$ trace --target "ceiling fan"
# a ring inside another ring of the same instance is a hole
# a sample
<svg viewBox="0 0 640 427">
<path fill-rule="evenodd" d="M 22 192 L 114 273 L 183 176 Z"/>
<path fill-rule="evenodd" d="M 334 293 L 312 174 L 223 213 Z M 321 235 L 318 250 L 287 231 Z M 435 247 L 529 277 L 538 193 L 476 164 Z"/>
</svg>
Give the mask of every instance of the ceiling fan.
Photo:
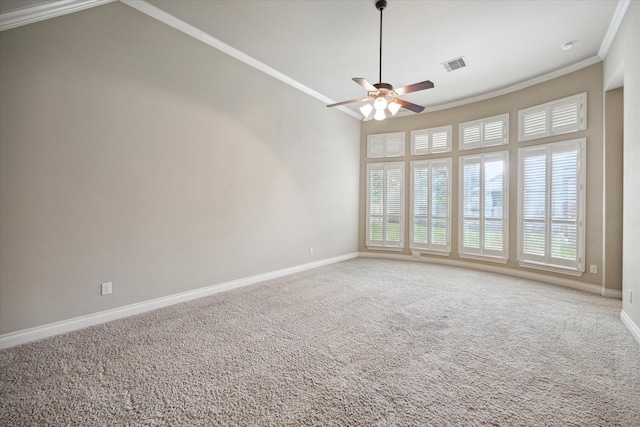
<svg viewBox="0 0 640 427">
<path fill-rule="evenodd" d="M 365 105 L 359 109 L 364 116 L 365 120 L 369 120 L 373 111 L 375 110 L 374 118 L 377 120 L 382 120 L 386 118 L 385 109 L 389 111 L 394 117 L 401 107 L 416 113 L 423 112 L 424 107 L 398 98 L 398 96 L 427 89 L 433 88 L 434 84 L 428 80 L 394 89 L 391 84 L 382 82 L 382 14 L 387 5 L 387 0 L 378 0 L 375 5 L 376 9 L 380 11 L 380 38 L 379 61 L 379 83 L 372 84 L 364 78 L 353 78 L 352 80 L 367 90 L 367 97 L 354 99 L 328 105 L 326 107 L 334 107 L 347 104 L 371 101 L 371 103 Z"/>
</svg>

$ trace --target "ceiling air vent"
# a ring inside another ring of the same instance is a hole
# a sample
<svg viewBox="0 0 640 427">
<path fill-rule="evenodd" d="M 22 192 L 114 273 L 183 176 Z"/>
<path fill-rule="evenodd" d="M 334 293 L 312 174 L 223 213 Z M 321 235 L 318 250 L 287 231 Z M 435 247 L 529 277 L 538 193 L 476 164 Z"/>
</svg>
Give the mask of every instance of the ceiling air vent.
<svg viewBox="0 0 640 427">
<path fill-rule="evenodd" d="M 447 71 L 448 72 L 449 72 L 462 68 L 466 67 L 466 64 L 463 56 L 455 59 L 442 63 L 442 64 Z"/>
</svg>

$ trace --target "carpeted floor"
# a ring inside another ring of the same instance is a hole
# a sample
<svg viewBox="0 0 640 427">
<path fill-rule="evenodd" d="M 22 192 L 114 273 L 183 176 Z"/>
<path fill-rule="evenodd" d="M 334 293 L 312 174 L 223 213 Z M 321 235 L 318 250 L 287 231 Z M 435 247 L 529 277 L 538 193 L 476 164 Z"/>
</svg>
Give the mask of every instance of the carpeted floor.
<svg viewBox="0 0 640 427">
<path fill-rule="evenodd" d="M 536 282 L 470 270 L 410 262 L 355 259 L 0 351 L 0 426 L 47 425 L 212 425 L 279 425 L 366 426 L 483 425 L 640 426 L 640 347 L 619 320 L 620 301 Z"/>
</svg>

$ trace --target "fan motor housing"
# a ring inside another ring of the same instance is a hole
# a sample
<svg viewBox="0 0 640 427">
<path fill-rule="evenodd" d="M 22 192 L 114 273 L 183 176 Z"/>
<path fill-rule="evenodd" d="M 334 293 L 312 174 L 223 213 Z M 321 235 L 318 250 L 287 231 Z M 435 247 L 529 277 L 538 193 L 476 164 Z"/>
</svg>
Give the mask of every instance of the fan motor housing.
<svg viewBox="0 0 640 427">
<path fill-rule="evenodd" d="M 387 83 L 377 83 L 372 85 L 377 89 L 377 92 L 370 92 L 367 94 L 371 97 L 385 96 L 396 96 L 396 94 L 394 90 L 392 85 Z"/>
</svg>

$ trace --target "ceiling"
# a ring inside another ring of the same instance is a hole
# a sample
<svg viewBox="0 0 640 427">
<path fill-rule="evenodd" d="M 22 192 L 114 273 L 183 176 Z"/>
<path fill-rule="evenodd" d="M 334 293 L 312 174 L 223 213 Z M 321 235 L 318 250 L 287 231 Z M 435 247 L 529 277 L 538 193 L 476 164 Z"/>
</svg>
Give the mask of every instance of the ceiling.
<svg viewBox="0 0 640 427">
<path fill-rule="evenodd" d="M 436 88 L 403 96 L 406 100 L 425 106 L 428 111 L 474 98 L 486 96 L 516 87 L 562 69 L 570 69 L 596 62 L 618 3 L 614 0 L 497 1 L 465 0 L 388 0 L 388 6 L 383 13 L 383 41 L 382 80 L 397 87 L 431 79 Z M 378 82 L 379 12 L 372 0 L 146 0 L 152 5 L 195 27 L 336 102 L 366 96 L 365 91 L 350 79 L 354 77 L 363 77 L 374 83 Z M 441 63 L 464 55 L 468 67 L 447 73 Z M 573 40 L 577 41 L 571 50 L 560 49 L 562 44 Z M 352 104 L 354 112 L 361 104 Z"/>
</svg>

